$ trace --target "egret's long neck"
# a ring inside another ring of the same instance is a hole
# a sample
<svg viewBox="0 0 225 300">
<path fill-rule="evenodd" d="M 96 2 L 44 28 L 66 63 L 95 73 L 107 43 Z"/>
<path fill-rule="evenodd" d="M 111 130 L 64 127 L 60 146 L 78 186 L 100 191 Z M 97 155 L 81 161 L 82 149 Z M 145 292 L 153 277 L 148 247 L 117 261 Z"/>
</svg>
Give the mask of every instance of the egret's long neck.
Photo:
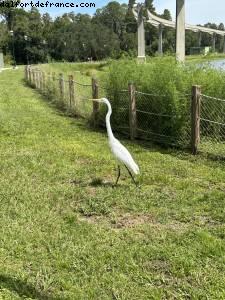
<svg viewBox="0 0 225 300">
<path fill-rule="evenodd" d="M 110 117 L 112 113 L 112 111 L 110 103 L 107 103 L 108 111 L 106 117 L 106 125 L 108 136 L 109 139 L 113 139 L 114 137 L 111 127 L 110 122 Z"/>
</svg>

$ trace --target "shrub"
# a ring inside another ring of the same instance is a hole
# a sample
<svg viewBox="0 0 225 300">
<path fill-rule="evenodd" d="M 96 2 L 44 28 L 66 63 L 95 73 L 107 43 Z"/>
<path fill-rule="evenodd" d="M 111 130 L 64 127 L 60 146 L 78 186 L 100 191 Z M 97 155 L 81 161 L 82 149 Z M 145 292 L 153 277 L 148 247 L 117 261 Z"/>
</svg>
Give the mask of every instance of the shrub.
<svg viewBox="0 0 225 300">
<path fill-rule="evenodd" d="M 137 94 L 137 108 L 140 110 L 153 113 L 155 115 L 144 115 L 138 116 L 138 125 L 140 129 L 144 129 L 162 136 L 168 136 L 164 142 L 173 143 L 184 143 L 189 142 L 190 128 L 190 110 L 191 88 L 193 84 L 201 85 L 203 93 L 225 99 L 225 73 L 214 69 L 208 65 L 204 66 L 196 65 L 185 65 L 176 63 L 175 59 L 170 57 L 164 58 L 155 58 L 151 59 L 145 64 L 139 64 L 134 60 L 125 60 L 115 61 L 110 64 L 109 71 L 104 79 L 107 90 L 107 96 L 111 101 L 113 109 L 112 123 L 115 128 L 125 124 L 128 125 L 128 105 L 129 98 L 126 92 L 121 93 L 122 90 L 127 90 L 129 81 L 134 83 L 137 91 L 152 94 L 149 96 Z M 157 114 L 164 115 L 169 115 L 172 117 L 156 117 Z M 127 110 L 120 110 L 125 107 Z"/>
</svg>

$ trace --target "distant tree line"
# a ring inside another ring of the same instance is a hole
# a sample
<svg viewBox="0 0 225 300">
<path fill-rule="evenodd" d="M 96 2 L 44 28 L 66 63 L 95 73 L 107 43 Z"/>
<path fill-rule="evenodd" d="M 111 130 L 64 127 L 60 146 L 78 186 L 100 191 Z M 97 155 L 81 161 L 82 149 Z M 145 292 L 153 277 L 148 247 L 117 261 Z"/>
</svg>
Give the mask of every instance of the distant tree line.
<svg viewBox="0 0 225 300">
<path fill-rule="evenodd" d="M 14 46 L 15 51 L 15 55 L 17 63 L 26 63 L 27 61 L 31 63 L 44 62 L 52 60 L 63 61 L 87 61 L 88 59 L 97 60 L 108 58 L 119 58 L 125 56 L 137 56 L 137 23 L 132 12 L 132 7 L 135 1 L 130 0 L 128 5 L 119 3 L 115 1 L 109 3 L 101 9 L 97 9 L 95 15 L 67 13 L 54 19 L 47 13 L 42 15 L 36 8 L 26 11 L 21 8 L 0 7 L 0 13 L 1 17 L 0 26 L 0 47 L 7 56 L 12 55 Z M 156 55 L 158 47 L 158 30 L 149 24 L 146 24 L 146 53 L 149 55 Z M 163 49 L 165 53 L 173 53 L 175 50 L 175 31 L 166 27 L 163 32 Z M 186 52 L 189 53 L 190 47 L 198 46 L 198 33 L 187 32 L 186 37 Z M 202 34 L 202 46 L 208 46 L 212 44 L 212 37 L 207 34 Z M 153 4 L 153 0 L 145 0 L 146 7 L 152 12 L 156 14 L 155 8 Z M 217 29 L 224 30 L 224 24 L 215 25 L 207 22 L 204 26 Z M 162 15 L 157 15 L 169 20 L 172 20 L 170 10 L 165 9 Z M 221 37 L 217 37 L 216 44 L 217 51 L 222 51 L 223 43 Z"/>
</svg>

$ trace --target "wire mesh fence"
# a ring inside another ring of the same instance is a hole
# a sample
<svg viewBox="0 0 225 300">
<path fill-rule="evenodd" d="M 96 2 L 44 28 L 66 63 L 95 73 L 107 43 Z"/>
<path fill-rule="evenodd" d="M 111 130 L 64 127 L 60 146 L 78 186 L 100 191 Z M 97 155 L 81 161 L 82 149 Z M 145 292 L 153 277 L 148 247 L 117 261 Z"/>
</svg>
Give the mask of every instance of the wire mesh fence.
<svg viewBox="0 0 225 300">
<path fill-rule="evenodd" d="M 92 102 L 88 100 L 92 98 L 92 85 L 90 84 L 88 85 L 87 83 L 86 85 L 76 82 L 74 82 L 75 92 L 76 106 L 76 110 L 77 114 L 82 116 L 83 117 L 87 118 L 91 116 L 93 108 Z"/>
<path fill-rule="evenodd" d="M 200 150 L 210 152 L 221 156 L 225 156 L 225 99 L 216 98 L 201 93 L 201 99 L 200 122 L 200 143 L 199 148 Z"/>
<path fill-rule="evenodd" d="M 129 137 L 130 135 L 129 113 L 129 94 L 128 90 L 117 91 L 113 91 L 101 86 L 99 86 L 98 92 L 99 98 L 107 97 L 111 104 L 113 113 L 110 120 L 114 131 L 124 134 L 124 135 Z M 105 118 L 107 111 L 107 107 L 105 106 L 101 106 L 99 110 L 98 119 L 98 124 L 101 126 L 105 126 Z"/>
<path fill-rule="evenodd" d="M 190 100 L 187 100 L 185 96 L 179 95 L 180 101 L 183 101 L 185 108 L 182 112 L 176 111 L 175 107 L 162 105 L 162 101 L 166 102 L 166 95 L 161 95 L 145 93 L 136 91 L 136 100 L 137 122 L 137 136 L 140 138 L 148 139 L 161 144 L 181 146 L 185 147 L 189 146 L 190 142 L 190 106 L 185 104 L 190 103 Z"/>
<path fill-rule="evenodd" d="M 96 98 L 101 97 L 106 97 L 111 101 L 113 113 L 111 117 L 112 126 L 114 130 L 132 138 L 136 138 L 156 142 L 160 144 L 171 145 L 175 145 L 185 147 L 189 146 L 190 142 L 190 106 L 185 105 L 185 109 L 180 113 L 175 110 L 168 107 L 163 112 L 161 102 L 166 100 L 167 95 L 158 95 L 136 91 L 134 85 L 129 85 L 127 89 L 119 91 L 111 90 L 99 85 L 96 80 L 86 84 L 75 81 L 71 75 L 67 78 L 64 78 L 63 74 L 56 75 L 55 73 L 45 73 L 37 69 L 29 68 L 26 75 L 28 82 L 35 88 L 39 90 L 51 100 L 71 113 L 88 119 L 92 118 L 94 113 L 93 104 L 89 99 L 95 95 Z M 105 126 L 106 105 L 98 108 L 97 117 L 97 121 L 98 125 Z M 185 103 L 190 103 L 190 95 L 179 95 Z"/>
<path fill-rule="evenodd" d="M 192 147 L 192 152 L 195 154 L 197 149 L 216 152 L 225 156 L 225 100 L 202 94 L 200 86 L 193 86 L 190 94 L 174 92 L 170 95 L 147 93 L 135 90 L 135 85 L 129 84 L 127 89 L 119 91 L 114 89 L 110 90 L 103 86 L 99 86 L 98 82 L 92 78 L 89 83 L 77 82 L 72 75 L 64 78 L 63 74 L 47 73 L 34 68 L 28 68 L 25 73 L 26 78 L 30 85 L 37 89 L 51 100 L 71 114 L 83 117 L 92 121 L 94 125 L 105 126 L 105 118 L 107 107 L 103 105 L 101 106 L 92 103 L 89 99 L 107 97 L 110 101 L 113 112 L 111 119 L 113 130 L 133 138 L 147 140 L 163 145 L 176 146 L 184 148 Z"/>
<path fill-rule="evenodd" d="M 133 85 L 130 85 L 127 90 L 115 91 L 104 90 L 103 92 L 110 101 L 112 105 L 113 113 L 111 117 L 111 121 L 114 129 L 133 138 L 148 140 L 161 144 L 168 145 L 173 145 L 186 148 L 190 146 L 191 132 L 191 122 L 190 103 L 191 95 L 178 95 L 180 101 L 183 101 L 184 105 L 182 112 L 178 112 L 173 109 L 162 111 L 162 108 L 161 101 L 165 101 L 167 96 L 147 93 L 136 91 Z M 104 122 L 105 110 L 103 109 L 100 114 L 101 122 Z"/>
<path fill-rule="evenodd" d="M 37 89 L 58 106 L 62 108 L 71 114 L 77 115 L 86 118 L 90 118 L 92 111 L 92 104 L 89 100 L 92 96 L 92 84 L 86 84 L 75 81 L 71 75 L 67 78 L 64 77 L 63 74 L 56 75 L 55 73 L 46 73 L 38 69 L 29 68 L 26 76 L 28 81 L 31 86 Z"/>
</svg>

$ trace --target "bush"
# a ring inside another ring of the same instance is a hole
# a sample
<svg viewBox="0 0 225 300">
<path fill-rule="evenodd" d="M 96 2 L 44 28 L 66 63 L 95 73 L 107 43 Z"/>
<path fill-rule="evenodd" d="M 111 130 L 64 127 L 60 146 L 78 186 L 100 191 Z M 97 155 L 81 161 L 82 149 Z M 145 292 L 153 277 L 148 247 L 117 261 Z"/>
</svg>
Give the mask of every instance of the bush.
<svg viewBox="0 0 225 300">
<path fill-rule="evenodd" d="M 159 136 L 166 136 L 165 143 L 184 143 L 189 142 L 190 128 L 190 110 L 191 88 L 193 84 L 202 85 L 202 92 L 215 97 L 225 98 L 225 73 L 214 69 L 208 65 L 204 66 L 185 65 L 176 63 L 175 59 L 170 57 L 160 58 L 148 59 L 147 64 L 139 64 L 134 60 L 122 60 L 111 63 L 107 77 L 103 79 L 106 82 L 107 96 L 111 101 L 113 108 L 112 122 L 115 129 L 120 126 L 128 125 L 128 103 L 129 99 L 126 92 L 126 95 L 120 91 L 127 89 L 129 81 L 134 83 L 137 91 L 152 94 L 149 96 L 137 94 L 137 108 L 140 110 L 153 113 L 155 115 L 144 115 L 138 116 L 138 125 L 141 130 L 147 130 L 154 133 Z M 168 115 L 172 117 L 155 116 L 157 115 Z M 126 106 L 127 111 L 120 110 Z"/>
<path fill-rule="evenodd" d="M 4 55 L 4 64 L 7 65 L 13 65 L 14 61 L 12 56 L 8 54 L 6 55 Z"/>
</svg>

